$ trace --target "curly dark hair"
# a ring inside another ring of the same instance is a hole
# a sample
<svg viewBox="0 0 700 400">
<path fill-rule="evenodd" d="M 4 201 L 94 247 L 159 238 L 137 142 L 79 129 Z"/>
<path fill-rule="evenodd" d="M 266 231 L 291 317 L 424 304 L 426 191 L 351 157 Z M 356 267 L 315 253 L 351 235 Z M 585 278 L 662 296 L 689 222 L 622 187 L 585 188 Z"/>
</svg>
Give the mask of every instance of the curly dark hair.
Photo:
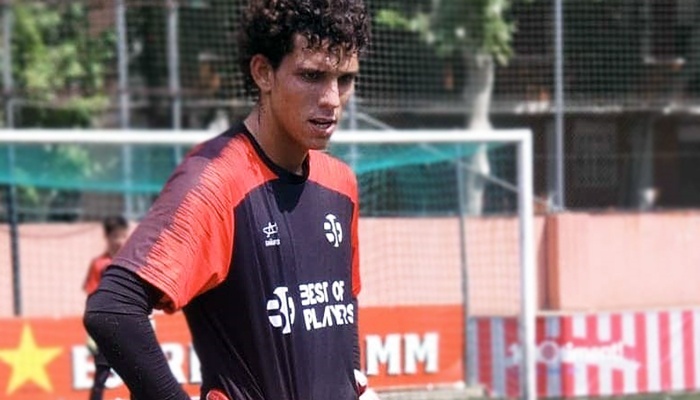
<svg viewBox="0 0 700 400">
<path fill-rule="evenodd" d="M 250 0 L 247 8 L 244 12 L 238 34 L 239 64 L 244 76 L 246 88 L 253 96 L 259 93 L 251 75 L 250 61 L 255 54 L 264 55 L 275 69 L 279 66 L 285 56 L 293 51 L 295 34 L 300 34 L 306 38 L 311 48 L 317 48 L 328 43 L 328 49 L 333 52 L 338 51 L 347 52 L 354 51 L 361 53 L 367 48 L 370 38 L 370 25 L 367 10 L 362 0 Z"/>
</svg>

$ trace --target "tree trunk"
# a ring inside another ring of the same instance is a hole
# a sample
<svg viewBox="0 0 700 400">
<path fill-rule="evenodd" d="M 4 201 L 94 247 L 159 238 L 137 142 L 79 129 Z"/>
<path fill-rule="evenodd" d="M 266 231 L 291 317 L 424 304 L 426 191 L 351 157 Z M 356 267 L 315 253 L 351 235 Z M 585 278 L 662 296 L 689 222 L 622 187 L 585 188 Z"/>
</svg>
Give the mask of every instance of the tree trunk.
<svg viewBox="0 0 700 400">
<path fill-rule="evenodd" d="M 464 95 L 468 108 L 468 115 L 467 126 L 469 130 L 487 131 L 492 129 L 489 117 L 489 113 L 494 82 L 495 66 L 493 57 L 485 53 L 474 53 L 468 50 L 463 54 L 467 66 L 468 80 Z M 466 215 L 481 215 L 484 211 L 484 201 L 486 181 L 483 177 L 490 173 L 490 169 L 486 144 L 479 144 L 470 158 L 467 162 L 467 170 L 465 187 L 466 193 L 464 197 L 466 201 L 465 209 Z"/>
</svg>

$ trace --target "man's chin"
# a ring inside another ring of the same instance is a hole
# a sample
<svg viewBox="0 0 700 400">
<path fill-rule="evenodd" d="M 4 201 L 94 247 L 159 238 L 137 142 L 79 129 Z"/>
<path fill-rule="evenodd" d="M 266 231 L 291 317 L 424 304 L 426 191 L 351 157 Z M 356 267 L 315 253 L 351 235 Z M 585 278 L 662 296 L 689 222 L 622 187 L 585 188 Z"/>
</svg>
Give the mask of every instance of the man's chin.
<svg viewBox="0 0 700 400">
<path fill-rule="evenodd" d="M 330 143 L 330 136 L 326 138 L 316 138 L 310 142 L 309 147 L 310 150 L 317 150 L 322 151 L 327 149 Z"/>
</svg>

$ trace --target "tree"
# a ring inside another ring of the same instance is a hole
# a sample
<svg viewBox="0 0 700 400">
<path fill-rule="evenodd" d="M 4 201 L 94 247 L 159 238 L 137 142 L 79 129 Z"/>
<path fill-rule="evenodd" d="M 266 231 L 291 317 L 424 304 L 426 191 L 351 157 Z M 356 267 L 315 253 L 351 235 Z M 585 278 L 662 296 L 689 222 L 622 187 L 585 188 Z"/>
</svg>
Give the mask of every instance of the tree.
<svg viewBox="0 0 700 400">
<path fill-rule="evenodd" d="M 100 32 L 89 32 L 89 9 L 84 3 L 50 4 L 43 2 L 15 2 L 10 6 L 14 21 L 11 40 L 12 46 L 12 72 L 16 97 L 21 97 L 22 103 L 15 111 L 16 121 L 15 127 L 34 127 L 69 128 L 94 126 L 99 117 L 107 110 L 109 100 L 105 91 L 106 82 L 109 71 L 106 67 L 113 56 L 116 41 L 114 31 L 110 29 Z M 49 215 L 55 206 L 65 207 L 75 202 L 79 196 L 75 190 L 62 190 L 51 186 L 51 174 L 60 171 L 76 178 L 90 176 L 100 169 L 98 161 L 90 158 L 86 149 L 77 146 L 56 146 L 47 145 L 33 147 L 30 160 L 18 153 L 18 163 L 15 167 L 15 178 L 27 182 L 18 189 L 19 201 L 37 211 L 34 217 L 43 220 L 55 217 Z M 64 214 L 61 218 L 73 218 Z"/>
<path fill-rule="evenodd" d="M 15 82 L 15 88 L 32 106 L 22 108 L 19 114 L 18 126 L 71 127 L 85 127 L 93 125 L 97 116 L 107 109 L 108 99 L 105 90 L 108 61 L 113 58 L 116 40 L 113 29 L 92 35 L 88 30 L 89 23 L 87 6 L 81 2 L 50 6 L 42 2 L 18 3 L 11 5 L 14 18 L 14 28 L 12 34 L 12 71 Z"/>
<path fill-rule="evenodd" d="M 506 64 L 512 55 L 511 43 L 515 25 L 508 17 L 507 12 L 511 4 L 511 0 L 434 0 L 429 4 L 408 13 L 395 7 L 386 8 L 379 11 L 376 21 L 394 28 L 418 32 L 426 42 L 434 46 L 438 55 L 445 56 L 459 55 L 467 66 L 464 92 L 467 108 L 464 114 L 469 116 L 466 124 L 469 129 L 478 130 L 488 130 L 492 128 L 489 117 L 489 113 L 494 83 L 496 63 Z M 467 214 L 481 214 L 483 210 L 483 202 L 485 183 L 482 177 L 490 172 L 486 146 L 482 144 L 471 158 L 466 185 Z"/>
</svg>

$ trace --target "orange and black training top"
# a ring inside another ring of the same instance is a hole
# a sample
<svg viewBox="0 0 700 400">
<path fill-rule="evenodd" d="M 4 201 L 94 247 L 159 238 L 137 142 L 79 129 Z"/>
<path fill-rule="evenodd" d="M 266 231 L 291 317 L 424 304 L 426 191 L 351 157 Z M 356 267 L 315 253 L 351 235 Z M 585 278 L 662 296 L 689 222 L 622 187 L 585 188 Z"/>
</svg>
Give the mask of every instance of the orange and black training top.
<svg viewBox="0 0 700 400">
<path fill-rule="evenodd" d="M 201 365 L 203 398 L 242 400 L 357 400 L 353 371 L 353 342 L 356 338 L 357 295 L 360 289 L 357 234 L 358 210 L 356 178 L 348 166 L 324 153 L 312 150 L 304 163 L 304 176 L 292 174 L 276 165 L 267 157 L 242 123 L 230 130 L 196 147 L 173 173 L 150 211 L 115 258 L 113 264 L 132 270 L 164 293 L 164 300 L 159 306 L 170 312 L 183 308 Z"/>
</svg>

